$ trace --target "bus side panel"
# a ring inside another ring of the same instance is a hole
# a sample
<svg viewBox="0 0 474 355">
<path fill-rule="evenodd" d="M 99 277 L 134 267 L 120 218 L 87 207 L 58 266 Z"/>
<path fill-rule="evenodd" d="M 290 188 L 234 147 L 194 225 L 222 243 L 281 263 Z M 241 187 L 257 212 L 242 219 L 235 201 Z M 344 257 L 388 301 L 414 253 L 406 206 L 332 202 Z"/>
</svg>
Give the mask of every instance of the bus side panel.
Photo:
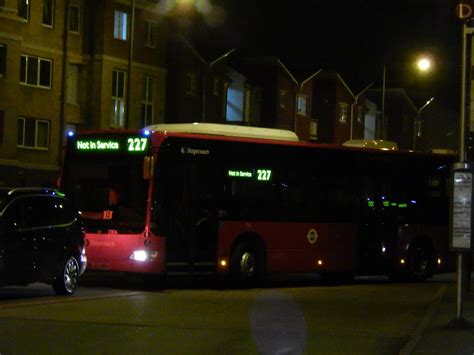
<svg viewBox="0 0 474 355">
<path fill-rule="evenodd" d="M 222 224 L 219 234 L 219 260 L 231 258 L 231 249 L 237 237 L 248 233 L 259 236 L 265 244 L 265 248 L 267 267 L 267 272 L 354 272 L 356 259 L 355 254 L 355 225 L 330 225 L 326 224 L 263 222 L 241 222 L 227 221 Z"/>
</svg>

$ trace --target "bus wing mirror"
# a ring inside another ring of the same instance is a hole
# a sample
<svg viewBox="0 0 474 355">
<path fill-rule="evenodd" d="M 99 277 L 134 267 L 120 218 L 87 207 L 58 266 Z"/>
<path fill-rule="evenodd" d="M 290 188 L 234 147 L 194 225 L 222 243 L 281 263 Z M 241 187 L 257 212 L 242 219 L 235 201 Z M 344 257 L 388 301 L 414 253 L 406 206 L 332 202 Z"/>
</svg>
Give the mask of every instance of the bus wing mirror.
<svg viewBox="0 0 474 355">
<path fill-rule="evenodd" d="M 154 165 L 154 158 L 151 156 L 146 156 L 144 157 L 143 168 L 143 178 L 147 180 L 151 179 L 153 177 Z"/>
</svg>

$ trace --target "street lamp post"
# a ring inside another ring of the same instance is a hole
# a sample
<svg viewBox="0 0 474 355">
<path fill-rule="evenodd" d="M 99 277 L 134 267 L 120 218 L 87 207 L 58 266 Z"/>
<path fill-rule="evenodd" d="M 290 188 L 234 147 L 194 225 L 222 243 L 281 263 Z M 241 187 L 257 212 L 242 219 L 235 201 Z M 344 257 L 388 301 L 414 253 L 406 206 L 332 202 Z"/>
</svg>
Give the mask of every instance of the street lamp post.
<svg viewBox="0 0 474 355">
<path fill-rule="evenodd" d="M 383 65 L 382 83 L 381 114 L 381 138 L 384 139 L 383 134 L 384 129 L 385 125 L 385 107 L 386 85 L 386 64 Z M 416 66 L 419 72 L 429 72 L 432 68 L 432 62 L 431 58 L 425 56 L 421 56 L 417 61 Z"/>
<path fill-rule="evenodd" d="M 202 122 L 205 122 L 206 116 L 206 93 L 207 87 L 206 89 L 207 78 L 210 74 L 213 66 L 218 62 L 225 58 L 235 51 L 237 50 L 234 48 L 225 53 L 208 64 L 206 69 L 207 69 L 205 73 L 204 72 L 203 83 L 202 106 Z"/>
<path fill-rule="evenodd" d="M 421 114 L 424 109 L 433 102 L 434 98 L 435 97 L 432 97 L 423 105 L 418 109 L 416 110 L 417 112 L 417 114 L 414 120 L 413 129 L 413 151 L 417 150 L 416 149 L 416 136 L 420 134 L 419 130 L 417 128 L 417 121 L 419 125 L 420 123 L 421 125 Z"/>
</svg>

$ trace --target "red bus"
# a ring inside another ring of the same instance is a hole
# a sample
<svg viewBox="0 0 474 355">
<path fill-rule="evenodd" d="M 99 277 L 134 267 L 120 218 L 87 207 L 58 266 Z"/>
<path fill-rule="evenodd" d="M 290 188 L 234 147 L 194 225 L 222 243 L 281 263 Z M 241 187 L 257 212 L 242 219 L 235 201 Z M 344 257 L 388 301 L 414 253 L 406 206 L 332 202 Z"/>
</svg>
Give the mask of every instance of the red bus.
<svg viewBox="0 0 474 355">
<path fill-rule="evenodd" d="M 448 251 L 449 200 L 448 187 L 450 168 L 456 158 L 452 156 L 299 142 L 293 132 L 281 130 L 213 124 L 162 124 L 139 131 L 107 131 L 78 133 L 69 137 L 60 183 L 62 189 L 81 211 L 85 226 L 89 270 L 104 270 L 159 275 L 167 273 L 199 273 L 212 272 L 232 275 L 238 280 L 250 282 L 257 280 L 267 272 L 302 272 L 336 275 L 384 274 L 422 280 L 438 272 L 446 271 Z"/>
</svg>

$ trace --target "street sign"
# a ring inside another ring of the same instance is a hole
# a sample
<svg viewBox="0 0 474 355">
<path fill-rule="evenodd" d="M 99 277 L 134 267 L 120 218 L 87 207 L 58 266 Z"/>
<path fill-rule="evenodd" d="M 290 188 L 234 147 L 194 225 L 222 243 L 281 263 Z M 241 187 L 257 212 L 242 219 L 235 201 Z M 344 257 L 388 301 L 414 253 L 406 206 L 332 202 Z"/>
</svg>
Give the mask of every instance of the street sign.
<svg viewBox="0 0 474 355">
<path fill-rule="evenodd" d="M 471 0 L 461 0 L 456 6 L 455 12 L 457 17 L 461 20 L 464 21 L 468 21 L 472 19 L 474 14 L 473 12 L 474 6 L 473 1 Z"/>
<path fill-rule="evenodd" d="M 465 252 L 471 250 L 472 216 L 473 179 L 473 174 L 470 167 L 463 167 L 459 168 L 455 166 L 452 173 L 452 190 L 451 217 L 451 229 L 450 248 L 452 251 Z"/>
</svg>

